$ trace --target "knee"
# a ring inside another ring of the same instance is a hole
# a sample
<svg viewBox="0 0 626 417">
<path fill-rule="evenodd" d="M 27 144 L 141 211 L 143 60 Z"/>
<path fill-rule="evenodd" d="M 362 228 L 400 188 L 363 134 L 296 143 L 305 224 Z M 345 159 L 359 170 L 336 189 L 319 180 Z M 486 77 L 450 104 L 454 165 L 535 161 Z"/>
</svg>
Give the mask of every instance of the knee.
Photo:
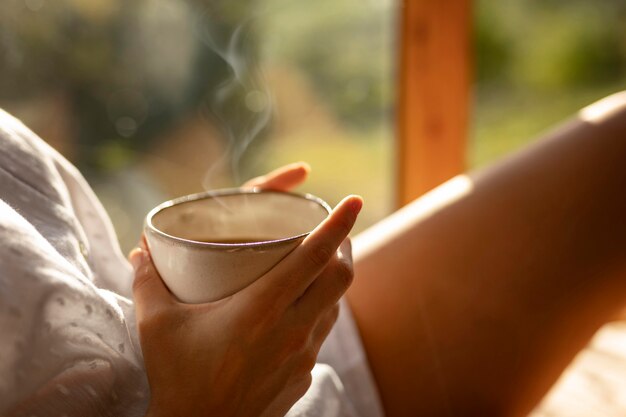
<svg viewBox="0 0 626 417">
<path fill-rule="evenodd" d="M 617 119 L 626 123 L 626 91 L 622 91 L 613 94 L 602 99 L 582 109 L 579 113 L 579 118 L 584 121 L 594 124 L 600 124 L 610 120 Z"/>
</svg>

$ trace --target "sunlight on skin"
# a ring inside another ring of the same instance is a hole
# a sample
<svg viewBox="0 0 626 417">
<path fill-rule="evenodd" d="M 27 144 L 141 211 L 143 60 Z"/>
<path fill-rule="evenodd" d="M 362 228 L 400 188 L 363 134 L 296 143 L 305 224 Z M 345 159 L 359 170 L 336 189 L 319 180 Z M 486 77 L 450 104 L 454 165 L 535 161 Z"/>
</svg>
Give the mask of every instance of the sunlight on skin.
<svg viewBox="0 0 626 417">
<path fill-rule="evenodd" d="M 386 218 L 357 236 L 354 240 L 354 252 L 360 256 L 386 245 L 388 241 L 394 239 L 395 233 L 389 231 L 402 231 L 410 228 L 412 224 L 418 223 L 445 207 L 454 203 L 470 194 L 474 188 L 473 181 L 466 175 L 459 175 L 444 183 Z"/>
<path fill-rule="evenodd" d="M 626 355 L 623 348 L 626 344 L 626 324 L 622 322 L 615 324 L 611 324 L 601 329 L 594 337 L 589 348 L 579 354 L 570 367 L 561 377 L 559 381 L 544 399 L 541 406 L 529 417 L 547 417 L 555 415 L 573 417 L 585 417 L 589 414 L 589 410 L 593 408 L 595 416 L 612 416 L 623 415 L 623 411 L 626 407 L 626 393 L 623 376 L 626 371 Z"/>
<path fill-rule="evenodd" d="M 580 110 L 578 114 L 580 119 L 583 121 L 594 124 L 598 124 L 613 115 L 621 109 L 626 108 L 626 91 L 621 91 L 623 92 L 616 93 L 590 105 Z"/>
</svg>

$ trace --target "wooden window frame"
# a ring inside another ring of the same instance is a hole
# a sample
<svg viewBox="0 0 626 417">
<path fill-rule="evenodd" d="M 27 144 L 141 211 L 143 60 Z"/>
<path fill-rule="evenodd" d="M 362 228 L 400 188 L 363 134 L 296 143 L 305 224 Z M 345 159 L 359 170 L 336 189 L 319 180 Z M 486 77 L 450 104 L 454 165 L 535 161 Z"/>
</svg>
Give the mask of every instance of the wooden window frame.
<svg viewBox="0 0 626 417">
<path fill-rule="evenodd" d="M 398 80 L 396 192 L 396 206 L 403 206 L 444 181 L 464 171 L 466 163 L 466 152 L 469 126 L 471 22 L 472 15 L 471 0 L 401 0 L 400 18 L 401 24 Z"/>
</svg>

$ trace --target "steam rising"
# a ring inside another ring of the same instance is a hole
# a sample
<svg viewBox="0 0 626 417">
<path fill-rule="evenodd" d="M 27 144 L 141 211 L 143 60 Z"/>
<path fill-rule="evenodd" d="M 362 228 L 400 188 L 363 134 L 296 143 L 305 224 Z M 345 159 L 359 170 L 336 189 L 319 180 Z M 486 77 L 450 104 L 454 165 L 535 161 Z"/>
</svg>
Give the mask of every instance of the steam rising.
<svg viewBox="0 0 626 417">
<path fill-rule="evenodd" d="M 227 163 L 236 183 L 240 183 L 240 165 L 242 157 L 250 145 L 269 124 L 273 111 L 273 100 L 259 66 L 257 54 L 252 41 L 252 20 L 239 24 L 230 33 L 219 20 L 209 18 L 203 19 L 202 30 L 197 32 L 204 45 L 214 53 L 224 71 L 217 86 L 205 103 L 205 110 L 218 124 L 228 142 L 226 151 L 214 165 L 210 167 L 204 177 L 202 184 L 205 189 L 211 188 L 211 180 L 216 170 Z"/>
</svg>

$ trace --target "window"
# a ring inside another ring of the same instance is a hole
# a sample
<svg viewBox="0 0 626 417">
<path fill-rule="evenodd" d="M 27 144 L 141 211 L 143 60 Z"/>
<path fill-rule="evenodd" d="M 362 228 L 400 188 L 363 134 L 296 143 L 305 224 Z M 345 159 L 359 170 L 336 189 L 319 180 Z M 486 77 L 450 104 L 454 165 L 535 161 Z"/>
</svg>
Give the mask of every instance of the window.
<svg viewBox="0 0 626 417">
<path fill-rule="evenodd" d="M 85 172 L 114 221 L 124 250 L 136 244 L 146 211 L 165 199 L 210 188 L 230 186 L 288 162 L 306 160 L 314 167 L 310 182 L 301 190 L 319 195 L 332 204 L 348 193 L 361 193 L 366 201 L 359 229 L 385 215 L 393 208 L 393 147 L 396 2 L 389 0 L 322 0 L 308 3 L 279 0 L 55 0 L 7 0 L 0 15 L 0 106 L 17 115 Z"/>
<path fill-rule="evenodd" d="M 0 105 L 15 114 L 82 169 L 112 216 L 124 250 L 135 244 L 145 212 L 165 199 L 210 188 L 231 186 L 287 162 L 306 159 L 313 167 L 312 178 L 303 189 L 334 203 L 348 192 L 362 194 L 366 202 L 357 231 L 465 168 L 479 167 L 518 147 L 593 100 L 623 88 L 626 75 L 625 7 L 623 1 L 506 1 L 320 0 L 312 3 L 281 0 L 5 0 L 0 17 Z"/>
</svg>

